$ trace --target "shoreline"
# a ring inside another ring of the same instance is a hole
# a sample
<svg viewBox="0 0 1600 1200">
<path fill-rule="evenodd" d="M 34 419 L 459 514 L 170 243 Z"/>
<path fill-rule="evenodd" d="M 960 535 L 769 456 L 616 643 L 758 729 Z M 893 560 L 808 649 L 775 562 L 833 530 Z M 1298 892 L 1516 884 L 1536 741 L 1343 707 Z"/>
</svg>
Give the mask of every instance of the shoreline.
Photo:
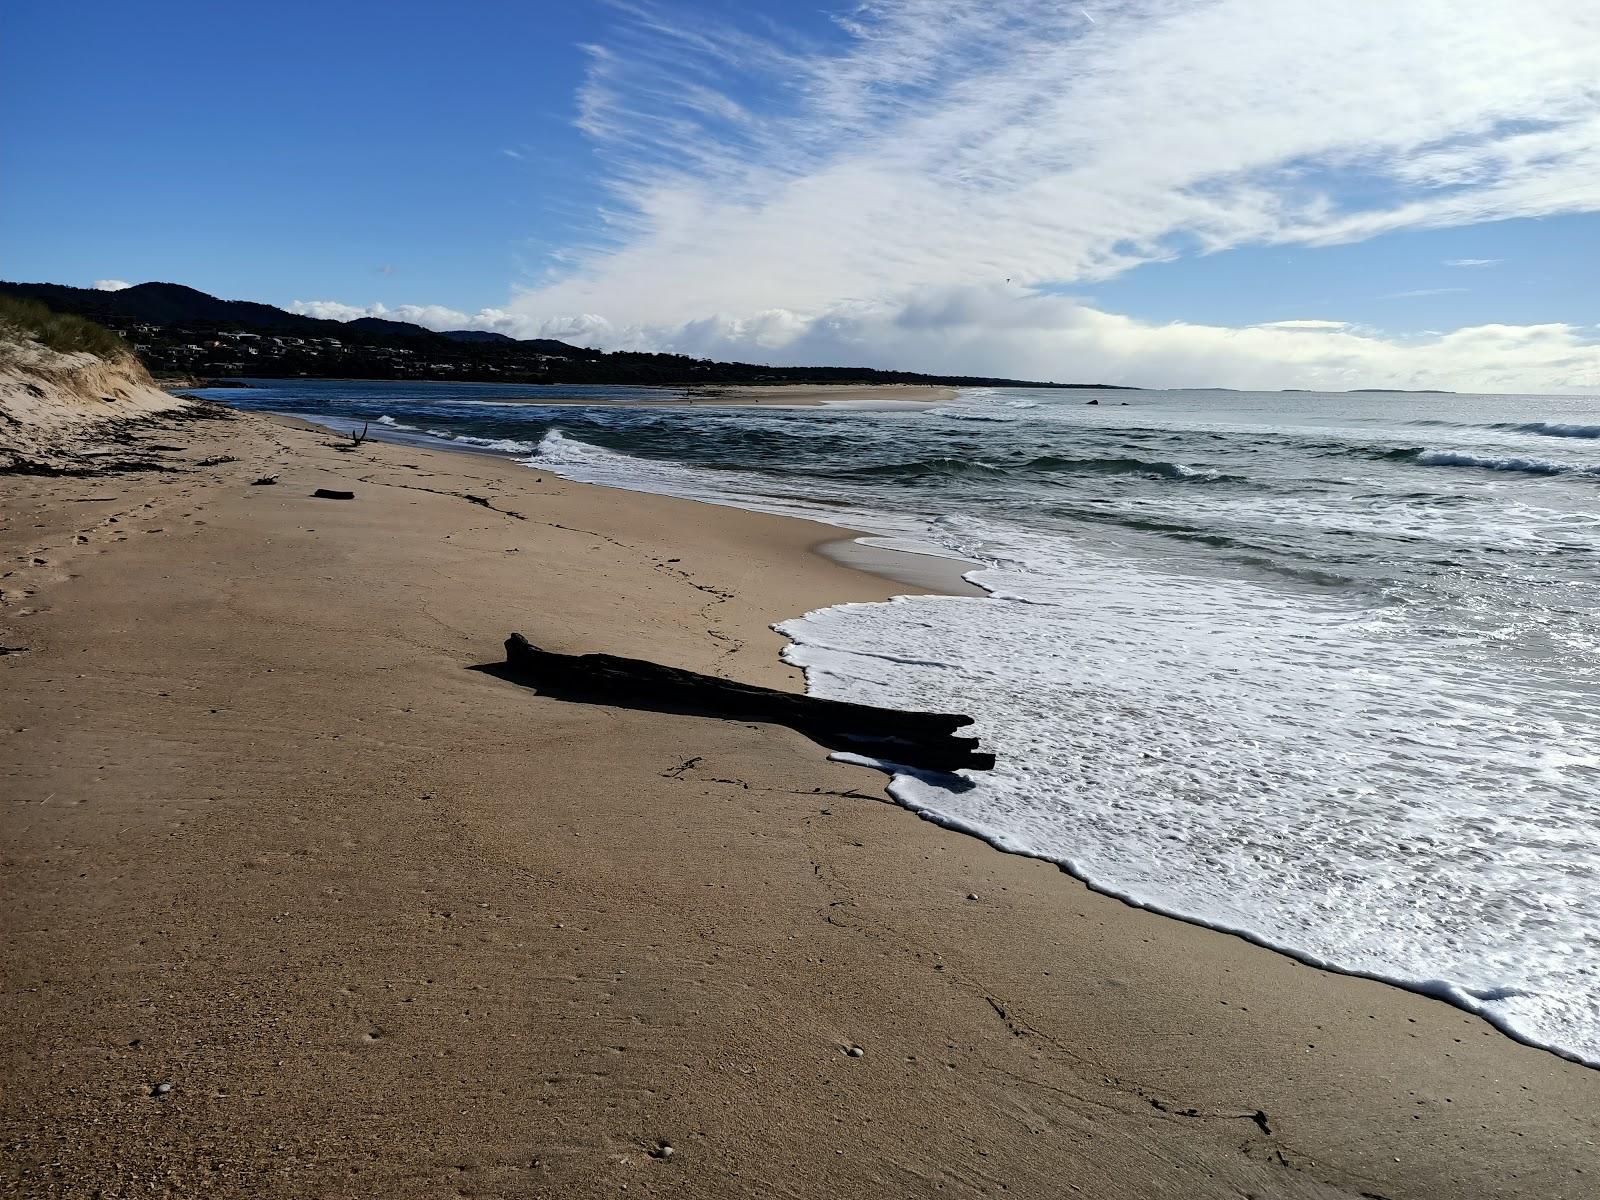
<svg viewBox="0 0 1600 1200">
<path fill-rule="evenodd" d="M 808 551 L 827 561 L 914 589 L 911 594 L 936 594 L 982 598 L 990 593 L 965 579 L 965 573 L 982 565 L 970 560 L 874 544 L 885 535 L 815 519 L 772 513 L 765 510 L 731 503 L 720 507 L 794 521 L 831 531 L 814 542 Z M 443 453 L 483 458 L 537 471 L 538 467 L 501 450 L 421 435 L 407 436 L 381 424 L 367 436 L 373 442 Z M 336 437 L 349 437 L 350 431 L 307 416 L 256 410 L 258 415 L 287 427 L 313 430 Z M 573 487 L 599 487 L 639 496 L 658 496 L 680 502 L 719 507 L 693 498 L 568 479 L 551 469 L 547 473 Z"/>
<path fill-rule="evenodd" d="M 808 547 L 810 553 L 835 564 L 913 589 L 913 594 L 934 593 L 953 596 L 986 597 L 989 592 L 965 579 L 965 574 L 981 564 L 968 560 L 873 544 L 871 539 L 882 539 L 880 534 L 814 519 L 772 513 L 756 508 L 728 503 L 732 510 L 792 520 L 828 531 Z M 500 450 L 437 438 L 399 434 L 381 425 L 367 436 L 373 442 L 421 450 L 483 458 L 537 471 L 539 467 Z M 350 431 L 306 416 L 261 411 L 256 414 L 287 427 L 312 430 L 336 437 L 348 437 Z M 692 498 L 571 480 L 550 469 L 546 473 L 573 487 L 599 487 L 639 496 L 656 496 L 697 505 L 710 504 Z"/>
<path fill-rule="evenodd" d="M 520 396 L 504 398 L 501 403 L 548 407 L 584 406 L 635 407 L 814 407 L 834 405 L 930 406 L 955 400 L 962 389 L 957 386 L 897 384 L 678 385 L 554 385 L 474 383 L 483 387 L 566 387 L 603 386 L 664 393 L 660 398 L 619 400 L 601 396 L 551 400 Z M 208 390 L 263 390 L 252 384 L 230 383 L 211 388 L 202 384 L 182 385 L 168 381 L 160 386 L 175 397 Z M 359 380 L 302 379 L 269 379 L 268 383 L 292 385 L 298 382 L 364 382 Z M 398 385 L 410 382 L 434 385 L 444 381 L 379 380 L 370 382 Z"/>
<path fill-rule="evenodd" d="M 613 1194 L 622 1183 L 706 1196 L 734 1191 L 853 1195 L 991 1186 L 1043 1196 L 1088 1173 L 1101 1195 L 1356 1195 L 1584 1194 L 1600 1087 L 1595 1073 L 1511 1041 L 1459 1010 L 1098 894 L 1047 862 L 999 850 L 876 797 L 878 773 L 839 764 L 792 731 L 554 701 L 471 672 L 514 627 L 559 650 L 607 650 L 793 689 L 801 685 L 770 625 L 796 610 L 906 592 L 826 553 L 852 530 L 567 481 L 500 458 L 376 441 L 342 452 L 320 432 L 240 414 L 138 437 L 189 443 L 170 475 L 6 480 L 8 557 L 45 560 L 12 571 L 0 617 L 7 685 L 8 861 L 5 1029 L 7 1171 L 46 1196 L 149 1178 L 201 1180 L 207 1155 L 227 1160 L 219 1194 L 432 1195 L 451 1181 L 487 1193 Z M 312 486 L 350 486 L 355 502 L 310 500 Z M 649 1148 L 669 1137 L 678 1151 L 666 1165 Z M 270 1107 L 247 1099 L 265 1080 Z"/>
<path fill-rule="evenodd" d="M 1065 860 L 1037 851 L 1009 846 L 986 829 L 930 812 L 893 794 L 886 781 L 885 792 L 898 806 L 941 828 L 976 839 L 1000 853 L 1019 856 L 1050 865 L 1093 892 L 1134 909 L 1241 940 L 1317 971 L 1369 981 L 1449 1006 L 1476 1018 L 1513 1042 L 1573 1064 L 1600 1071 L 1600 1064 L 1573 1052 L 1533 1040 L 1505 1022 L 1456 985 L 1440 980 L 1413 981 L 1340 965 L 1270 939 L 1246 927 L 1211 922 L 1176 909 L 1141 899 L 1132 893 L 1094 879 Z M 570 480 L 558 475 L 568 486 L 605 488 L 629 494 L 660 497 L 822 526 L 835 534 L 812 542 L 807 551 L 828 561 L 913 590 L 884 598 L 888 600 L 928 594 L 983 599 L 991 593 L 966 579 L 967 572 L 982 566 L 974 561 L 874 544 L 885 535 L 729 502 L 725 504 L 610 484 Z M 458 454 L 483 456 L 535 470 L 539 468 L 500 451 L 466 444 L 456 445 L 436 439 L 386 438 L 380 433 L 376 440 Z M 262 414 L 273 420 L 339 435 L 343 431 L 307 419 L 283 414 Z"/>
</svg>

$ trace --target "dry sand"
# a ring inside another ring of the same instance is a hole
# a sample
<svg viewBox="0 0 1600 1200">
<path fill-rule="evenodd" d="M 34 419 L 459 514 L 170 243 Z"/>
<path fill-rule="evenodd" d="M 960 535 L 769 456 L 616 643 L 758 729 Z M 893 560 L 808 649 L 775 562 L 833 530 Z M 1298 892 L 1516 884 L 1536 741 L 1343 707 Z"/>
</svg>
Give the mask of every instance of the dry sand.
<svg viewBox="0 0 1600 1200">
<path fill-rule="evenodd" d="M 1379 984 L 1315 971 L 1243 941 L 1141 912 L 1089 892 L 1061 872 L 931 825 L 883 800 L 880 776 L 836 763 L 789 729 L 558 702 L 479 671 L 513 628 L 556 650 L 606 650 L 798 689 L 768 623 L 818 605 L 904 589 L 808 551 L 838 532 L 787 520 L 567 483 L 503 461 L 373 444 L 342 453 L 320 432 L 245 416 L 149 426 L 129 450 L 178 469 L 66 479 L 1 477 L 4 856 L 3 1175 L 9 1193 L 29 1196 L 426 1197 L 747 1196 L 1594 1197 L 1600 1074 L 1512 1042 L 1463 1012 Z M 353 502 L 312 499 L 317 486 L 353 488 Z"/>
<path fill-rule="evenodd" d="M 62 465 L 59 449 L 85 450 L 84 441 L 105 441 L 108 445 L 95 447 L 115 454 L 115 442 L 108 439 L 117 423 L 140 419 L 181 406 L 181 401 L 157 387 L 141 363 L 132 358 L 107 360 L 88 353 L 62 353 L 49 348 L 0 324 L 0 471 L 23 463 Z"/>
</svg>

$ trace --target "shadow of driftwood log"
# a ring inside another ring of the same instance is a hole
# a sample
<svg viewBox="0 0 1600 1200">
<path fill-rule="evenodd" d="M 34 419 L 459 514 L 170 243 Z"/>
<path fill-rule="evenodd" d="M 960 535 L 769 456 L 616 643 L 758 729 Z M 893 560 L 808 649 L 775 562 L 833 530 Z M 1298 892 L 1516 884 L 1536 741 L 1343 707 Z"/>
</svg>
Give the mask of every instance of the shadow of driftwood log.
<svg viewBox="0 0 1600 1200">
<path fill-rule="evenodd" d="M 514 632 L 506 643 L 506 662 L 474 668 L 562 700 L 778 724 L 792 728 L 831 750 L 849 752 L 926 771 L 985 770 L 993 768 L 994 755 L 979 750 L 976 738 L 954 736 L 956 730 L 972 723 L 970 716 L 895 710 L 835 701 L 740 683 L 651 662 L 603 654 L 565 655 L 542 650 Z"/>
</svg>

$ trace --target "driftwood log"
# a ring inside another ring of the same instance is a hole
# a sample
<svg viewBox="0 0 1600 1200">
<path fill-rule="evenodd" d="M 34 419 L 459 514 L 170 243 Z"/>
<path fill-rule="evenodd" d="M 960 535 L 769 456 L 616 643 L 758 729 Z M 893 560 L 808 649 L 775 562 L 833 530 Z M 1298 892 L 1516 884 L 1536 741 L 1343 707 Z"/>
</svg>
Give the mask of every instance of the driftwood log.
<svg viewBox="0 0 1600 1200">
<path fill-rule="evenodd" d="M 956 730 L 973 722 L 970 716 L 897 710 L 836 701 L 745 684 L 646 661 L 603 654 L 567 655 L 541 650 L 517 632 L 506 641 L 506 675 L 556 697 L 624 707 L 680 712 L 784 725 L 831 749 L 850 751 L 900 765 L 937 772 L 993 769 L 994 755 L 978 750 L 978 739 L 954 736 Z"/>
</svg>

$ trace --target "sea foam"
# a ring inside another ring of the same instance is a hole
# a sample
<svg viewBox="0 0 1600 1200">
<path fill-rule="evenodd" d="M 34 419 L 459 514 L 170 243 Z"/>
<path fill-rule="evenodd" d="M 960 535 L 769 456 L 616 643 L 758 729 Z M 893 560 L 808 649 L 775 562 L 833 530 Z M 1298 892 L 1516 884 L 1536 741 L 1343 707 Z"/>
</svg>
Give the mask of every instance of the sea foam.
<svg viewBox="0 0 1600 1200">
<path fill-rule="evenodd" d="M 1502 423 L 1492 427 L 1496 429 L 1553 437 L 1588 439 L 1600 439 L 1600 425 L 1592 424 L 1577 424 L 1541 421 L 1516 424 Z"/>
<path fill-rule="evenodd" d="M 1490 455 L 1451 450 L 1425 450 L 1415 455 L 1414 461 L 1420 465 L 1464 467 L 1538 475 L 1554 475 L 1575 474 L 1600 475 L 1600 466 L 1592 466 L 1564 463 L 1516 455 Z"/>
<path fill-rule="evenodd" d="M 1152 571 L 1036 531 L 956 514 L 918 523 L 854 510 L 849 523 L 890 533 L 889 543 L 994 563 L 969 577 L 993 593 L 987 598 L 917 597 L 828 608 L 779 625 L 816 694 L 870 703 L 969 712 L 999 765 L 954 791 L 925 776 L 897 774 L 889 791 L 909 809 L 1009 850 L 1045 858 L 1126 902 L 1237 934 L 1324 967 L 1392 982 L 1473 1011 L 1515 1036 L 1600 1065 L 1600 995 L 1591 973 L 1600 956 L 1600 894 L 1567 883 L 1574 862 L 1600 875 L 1600 856 L 1584 833 L 1600 777 L 1600 725 L 1580 698 L 1552 692 L 1538 714 L 1526 715 L 1505 694 L 1493 660 L 1439 663 L 1397 626 L 1328 590 L 1294 595 L 1245 581 Z M 530 462 L 576 478 L 805 516 L 839 518 L 799 499 L 772 496 L 773 479 L 638 458 L 551 431 Z M 1534 828 L 1547 842 L 1541 857 L 1519 852 Z"/>
<path fill-rule="evenodd" d="M 509 438 L 490 438 L 461 434 L 449 435 L 451 442 L 514 455 L 533 453 L 538 448 L 535 443 Z"/>
<path fill-rule="evenodd" d="M 1600 832 L 1594 797 L 1600 794 L 1600 508 L 1585 455 L 1549 456 L 1553 438 L 1581 450 L 1600 429 L 1600 405 L 1586 399 L 1127 392 L 1131 406 L 1084 406 L 1082 394 L 971 390 L 941 411 L 628 410 L 609 403 L 635 394 L 589 388 L 606 408 L 502 404 L 449 385 L 285 382 L 228 395 L 229 401 L 346 426 L 382 411 L 373 436 L 452 439 L 576 479 L 829 521 L 884 545 L 976 561 L 991 599 L 932 597 L 821 610 L 784 626 L 816 692 L 882 703 L 970 711 L 1000 764 L 957 792 L 928 777 L 896 776 L 890 790 L 906 806 L 1007 848 L 1059 862 L 1106 893 L 1279 948 L 1308 962 L 1385 979 L 1476 1011 L 1521 1038 L 1600 1063 Z M 584 397 L 547 388 L 528 397 Z"/>
<path fill-rule="evenodd" d="M 1555 565 L 1592 550 L 1593 515 L 1548 507 L 1540 464 L 1584 469 L 1492 449 L 1387 451 L 1396 423 L 1361 435 L 1311 428 L 1230 433 L 1217 461 L 1245 465 L 1250 486 L 1190 487 L 1193 478 L 1227 473 L 1154 456 L 1116 460 L 1105 445 L 1137 435 L 1165 454 L 1216 444 L 1217 432 L 1162 429 L 1154 413 L 1138 429 L 1065 437 L 1042 427 L 1015 436 L 996 423 L 923 444 L 887 422 L 874 455 L 839 453 L 798 474 L 786 471 L 802 447 L 775 453 L 776 472 L 725 453 L 716 469 L 604 448 L 557 429 L 522 440 L 529 464 L 577 479 L 824 520 L 881 534 L 874 542 L 979 560 L 989 598 L 922 597 L 825 609 L 780 626 L 818 694 L 882 704 L 969 711 L 1000 764 L 958 792 L 925 777 L 896 776 L 890 793 L 921 814 L 1013 850 L 1046 858 L 1128 902 L 1233 932 L 1323 966 L 1385 980 L 1452 1002 L 1527 1040 L 1600 1065 L 1600 892 L 1578 881 L 1600 877 L 1592 797 L 1600 792 L 1600 731 L 1594 694 L 1558 671 L 1513 666 L 1506 647 L 1533 630 L 1544 655 L 1592 654 L 1593 627 L 1561 590 L 1467 595 L 1436 608 L 1413 588 L 1395 605 L 1351 585 L 1380 545 L 1430 565 L 1429 581 L 1494 547 Z M 1359 484 L 1387 502 L 1307 500 L 1267 484 L 1282 455 L 1315 455 L 1328 438 L 1343 439 L 1351 462 L 1379 460 Z M 1438 467 L 1479 467 L 1526 480 L 1525 500 L 1508 491 L 1476 521 L 1424 480 Z M 948 495 L 990 496 L 1013 485 L 1074 524 L 1072 536 L 962 511 Z M 714 418 L 682 413 L 679 440 L 652 443 L 693 456 L 702 437 L 791 438 L 801 431 L 776 415 L 741 413 L 722 435 Z M 1226 556 L 1239 570 L 1189 572 L 1168 552 L 1143 552 L 1135 539 L 1152 537 Z M 913 480 L 891 494 L 943 505 L 939 517 L 874 504 L 897 479 Z M 1286 525 L 1300 544 L 1327 548 L 1327 566 L 1279 550 Z M 1016 437 L 1021 457 L 999 452 L 992 437 Z"/>
<path fill-rule="evenodd" d="M 1442 668 L 1417 648 L 1386 641 L 1355 608 L 1331 598 L 1285 595 L 1245 582 L 1153 574 L 1024 532 L 991 526 L 969 529 L 966 542 L 1007 549 L 1013 566 L 971 576 L 996 594 L 988 599 L 920 597 L 826 609 L 777 627 L 793 640 L 785 659 L 803 667 L 818 695 L 869 703 L 972 713 L 999 765 L 960 791 L 904 774 L 890 785 L 894 797 L 923 815 L 1011 850 L 1048 859 L 1124 901 L 1243 935 L 1318 965 L 1385 980 L 1459 1004 L 1517 1036 L 1600 1065 L 1600 1000 L 1591 973 L 1600 956 L 1600 896 L 1567 883 L 1568 863 L 1600 864 L 1584 833 L 1600 771 L 1600 726 L 1575 699 L 1531 717 L 1497 693 L 1495 669 Z M 1549 843 L 1543 856 L 1507 852 L 1536 830 Z"/>
</svg>

